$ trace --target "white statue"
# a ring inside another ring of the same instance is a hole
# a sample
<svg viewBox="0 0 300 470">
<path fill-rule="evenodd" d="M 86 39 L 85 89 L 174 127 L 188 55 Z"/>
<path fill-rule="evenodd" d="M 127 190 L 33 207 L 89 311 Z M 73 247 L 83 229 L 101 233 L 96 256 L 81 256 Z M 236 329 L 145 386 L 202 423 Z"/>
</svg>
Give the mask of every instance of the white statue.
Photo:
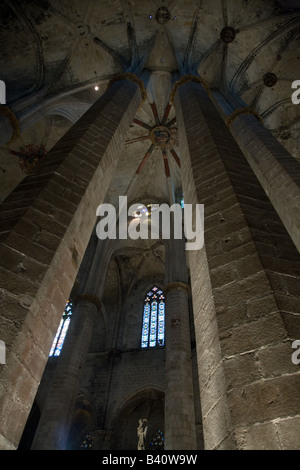
<svg viewBox="0 0 300 470">
<path fill-rule="evenodd" d="M 137 429 L 138 443 L 138 450 L 145 450 L 145 445 L 147 430 L 147 419 L 139 419 L 139 425 Z"/>
</svg>

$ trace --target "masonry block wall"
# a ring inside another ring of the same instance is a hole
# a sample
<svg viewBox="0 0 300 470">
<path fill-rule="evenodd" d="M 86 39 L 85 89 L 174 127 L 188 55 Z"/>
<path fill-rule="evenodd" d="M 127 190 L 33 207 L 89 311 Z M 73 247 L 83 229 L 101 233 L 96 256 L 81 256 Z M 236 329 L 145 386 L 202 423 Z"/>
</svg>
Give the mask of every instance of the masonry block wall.
<svg viewBox="0 0 300 470">
<path fill-rule="evenodd" d="M 96 339 L 102 336 L 98 334 L 103 324 L 99 323 L 95 329 L 91 344 L 91 350 L 87 358 L 86 369 L 80 387 L 87 390 L 93 398 L 93 402 L 97 413 L 96 428 L 104 431 L 103 436 L 98 445 L 105 449 L 127 448 L 135 450 L 137 446 L 137 439 L 136 430 L 139 418 L 149 418 L 149 433 L 154 432 L 154 423 L 160 422 L 160 429 L 164 432 L 164 406 L 158 408 L 153 416 L 152 413 L 153 407 L 157 394 L 163 397 L 165 385 L 165 348 L 146 349 L 142 350 L 140 346 L 145 295 L 151 286 L 160 284 L 161 276 L 152 276 L 153 283 L 147 279 L 138 283 L 132 290 L 122 311 L 123 320 L 117 339 L 117 347 L 111 342 L 105 346 L 109 348 L 104 350 L 103 345 L 98 344 L 98 352 Z M 110 332 L 115 330 L 118 317 L 118 308 L 119 302 L 117 298 L 107 310 L 109 318 L 109 328 Z M 140 410 L 143 415 L 139 416 L 134 413 L 135 422 L 131 416 L 134 411 L 128 404 L 136 399 Z"/>
<path fill-rule="evenodd" d="M 172 283 L 167 286 L 166 309 L 166 450 L 176 449 L 181 450 L 187 449 L 192 450 L 196 448 L 195 414 L 193 372 L 192 361 L 190 328 L 189 315 L 189 295 L 185 286 L 178 283 Z M 170 291 L 167 290 L 171 287 Z"/>
<path fill-rule="evenodd" d="M 152 434 L 159 429 L 164 431 L 164 398 L 165 376 L 165 348 L 157 348 L 150 350 L 141 350 L 140 345 L 145 294 L 150 286 L 159 285 L 163 278 L 160 274 L 139 282 L 133 289 L 121 313 L 123 317 L 117 340 L 117 350 L 113 336 L 119 317 L 119 299 L 117 295 L 103 306 L 110 323 L 105 323 L 103 315 L 99 314 L 95 324 L 88 355 L 83 370 L 78 392 L 83 391 L 90 397 L 94 415 L 93 427 L 87 431 L 96 432 L 98 437 L 95 443 L 98 449 L 110 449 L 123 448 L 136 450 L 137 440 L 136 430 L 139 419 L 147 417 L 149 421 L 149 439 Z M 50 358 L 49 365 L 46 369 L 37 397 L 42 406 L 42 414 L 47 390 L 55 376 L 54 361 L 59 362 L 60 358 Z M 69 440 L 68 447 L 79 444 Z M 141 415 L 136 415 L 135 409 L 138 405 Z M 159 399 L 161 405 L 157 407 L 154 403 Z M 129 405 L 133 401 L 135 408 Z M 67 353 L 72 356 L 72 350 Z"/>
<path fill-rule="evenodd" d="M 152 435 L 159 430 L 165 432 L 165 400 L 164 396 L 166 375 L 165 368 L 165 348 L 145 349 L 141 351 L 140 346 L 144 300 L 145 294 L 151 285 L 163 285 L 163 275 L 150 275 L 151 279 L 141 280 L 134 286 L 122 312 L 123 322 L 117 340 L 118 349 L 114 347 L 112 332 L 115 330 L 118 320 L 119 299 L 116 295 L 114 299 L 106 297 L 104 289 L 104 297 L 107 301 L 103 307 L 106 316 L 109 320 L 109 325 L 105 322 L 103 314 L 99 314 L 94 329 L 86 362 L 83 368 L 81 380 L 77 393 L 85 393 L 89 398 L 93 414 L 92 425 L 86 428 L 85 432 L 92 432 L 95 437 L 95 449 L 136 449 L 137 441 L 136 430 L 139 418 L 149 418 L 147 440 L 149 444 Z M 195 344 L 193 335 L 193 378 L 196 415 L 197 445 L 199 449 L 203 449 L 203 439 L 199 393 L 197 362 L 195 352 Z M 50 358 L 36 398 L 42 411 L 46 396 L 55 375 L 55 371 L 59 358 Z M 75 421 L 71 427 L 67 448 L 78 448 L 81 442 L 78 438 L 78 428 L 77 415 L 74 416 Z"/>
<path fill-rule="evenodd" d="M 194 322 L 193 308 L 191 294 L 189 298 L 190 325 L 191 325 L 190 331 L 191 339 L 191 350 L 192 366 L 193 386 L 194 402 L 195 424 L 196 444 L 196 448 L 200 450 L 204 450 L 203 429 L 202 419 L 201 404 L 199 384 L 198 365 L 197 352 Z"/>
<path fill-rule="evenodd" d="M 122 300 L 117 291 L 112 298 L 110 284 L 113 274 L 112 271 L 103 290 L 101 310 L 96 315 L 87 358 L 80 371 L 81 379 L 76 393 L 88 395 L 93 413 L 92 425 L 84 431 L 92 431 L 97 449 L 114 449 L 119 448 L 136 449 L 137 442 L 136 429 L 140 418 L 146 417 L 149 421 L 148 444 L 152 434 L 160 430 L 165 433 L 165 392 L 166 382 L 165 359 L 165 348 L 143 349 L 140 346 L 145 294 L 155 285 L 164 289 L 165 276 L 163 272 L 154 274 L 149 272 L 148 276 L 139 280 Z M 45 398 L 51 385 L 57 381 L 55 374 L 60 371 L 60 358 L 51 358 L 38 393 L 37 400 L 41 404 L 42 418 L 47 430 L 54 417 L 55 425 L 62 427 L 61 419 L 53 409 L 49 416 L 48 408 L 59 399 L 60 406 L 69 407 L 65 401 L 70 399 L 70 391 L 64 395 L 65 387 L 60 387 L 45 408 Z M 74 409 L 74 415 L 66 448 L 78 448 L 79 443 L 78 438 L 78 412 L 81 404 L 77 403 Z M 68 355 L 70 364 L 64 375 L 69 373 L 70 366 L 78 354 L 76 343 L 68 335 L 62 353 L 64 364 Z M 201 423 L 198 388 L 198 379 L 195 360 L 190 379 L 196 392 L 198 416 L 197 427 L 200 438 L 199 448 L 203 447 L 201 436 Z M 41 435 L 34 442 L 34 448 L 40 448 L 47 439 Z M 84 310 L 78 312 L 76 306 L 75 315 L 85 316 Z M 189 314 L 188 300 L 187 306 L 187 321 L 192 318 Z M 74 336 L 74 328 L 69 328 L 69 334 Z M 67 384 L 61 373 L 58 377 Z M 137 409 L 142 416 L 137 416 Z M 110 266 L 114 265 L 113 257 Z M 192 346 L 189 338 L 190 351 Z M 192 426 L 195 427 L 194 417 Z M 192 329 L 188 324 L 184 326 Z M 185 288 L 183 292 L 186 298 Z M 73 293 L 78 291 L 74 288 Z"/>
</svg>

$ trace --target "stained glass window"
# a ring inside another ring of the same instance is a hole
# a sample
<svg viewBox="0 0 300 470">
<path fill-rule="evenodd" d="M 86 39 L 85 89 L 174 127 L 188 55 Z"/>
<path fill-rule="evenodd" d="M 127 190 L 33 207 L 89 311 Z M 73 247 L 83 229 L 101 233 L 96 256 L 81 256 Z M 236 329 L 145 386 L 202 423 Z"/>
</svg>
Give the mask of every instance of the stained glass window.
<svg viewBox="0 0 300 470">
<path fill-rule="evenodd" d="M 164 450 L 164 435 L 162 431 L 160 430 L 158 430 L 152 437 L 151 442 L 150 440 L 149 450 Z"/>
<path fill-rule="evenodd" d="M 160 346 L 164 346 L 165 322 L 165 298 L 162 290 L 154 286 L 147 294 L 145 298 L 144 304 L 143 323 L 142 327 L 141 346 L 143 348 L 153 347 Z"/>
<path fill-rule="evenodd" d="M 91 433 L 88 433 L 83 439 L 80 448 L 84 450 L 90 450 L 93 446 L 94 441 L 93 437 Z"/>
<path fill-rule="evenodd" d="M 72 312 L 72 307 L 73 309 L 72 302 L 68 301 L 65 308 L 60 324 L 55 337 L 50 351 L 49 356 L 59 356 L 61 352 L 62 348 L 66 335 L 70 323 Z"/>
</svg>

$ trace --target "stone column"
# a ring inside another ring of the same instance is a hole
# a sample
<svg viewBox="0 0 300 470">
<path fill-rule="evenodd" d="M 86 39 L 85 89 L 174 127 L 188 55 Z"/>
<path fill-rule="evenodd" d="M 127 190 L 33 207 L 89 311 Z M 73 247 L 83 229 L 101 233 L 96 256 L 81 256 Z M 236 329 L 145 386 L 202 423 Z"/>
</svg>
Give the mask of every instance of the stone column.
<svg viewBox="0 0 300 470">
<path fill-rule="evenodd" d="M 191 345 L 189 307 L 189 297 L 190 289 L 188 285 L 184 240 L 170 240 L 168 244 L 166 265 L 167 273 L 166 278 L 168 283 L 165 289 L 166 303 L 165 337 L 166 353 L 166 379 L 165 402 L 165 450 L 196 450 L 195 418 Z"/>
<path fill-rule="evenodd" d="M 1 340 L 6 343 L 7 365 L 1 365 L 0 386 L 0 448 L 14 449 L 18 444 L 49 354 L 50 348 L 86 248 L 96 220 L 96 209 L 103 201 L 113 175 L 127 131 L 145 94 L 143 82 L 131 74 L 120 74 L 112 82 L 107 90 L 54 147 L 40 163 L 37 172 L 27 177 L 0 206 L 0 257 L 2 265 L 0 271 L 2 291 L 1 301 Z"/>
<path fill-rule="evenodd" d="M 299 333 L 300 282 L 299 255 L 259 182 L 209 97 L 208 87 L 199 77 L 185 76 L 175 84 L 172 95 L 175 104 L 178 127 L 184 199 L 189 204 L 204 203 L 205 246 L 200 250 L 189 253 L 193 306 L 205 449 L 280 449 L 299 444 L 288 425 L 299 426 L 299 394 L 300 378 L 297 367 L 291 362 L 291 339 Z"/>
<path fill-rule="evenodd" d="M 80 284 L 79 292 L 87 292 L 91 294 L 79 293 L 75 303 L 75 309 L 61 353 L 58 359 L 58 363 L 52 383 L 43 408 L 41 417 L 32 446 L 31 450 L 65 450 L 71 425 L 77 397 L 93 331 L 98 318 L 101 313 L 101 299 L 111 253 L 109 247 L 110 240 L 100 240 L 95 244 L 95 235 L 93 235 L 80 268 L 79 275 L 84 278 Z"/>
<path fill-rule="evenodd" d="M 81 295 L 77 300 L 77 304 L 70 325 L 58 362 L 53 381 L 44 405 L 39 423 L 31 450 L 65 450 L 72 421 L 75 404 L 82 374 L 89 347 L 92 334 L 97 316 L 101 308 L 101 302 L 97 297 L 89 295 Z"/>
<path fill-rule="evenodd" d="M 263 126 L 262 119 L 254 109 L 245 105 L 238 108 L 228 114 L 225 121 L 233 136 L 242 151 L 253 171 L 272 203 L 299 252 L 300 252 L 300 165 L 295 159 L 277 140 L 272 134 L 270 130 Z"/>
</svg>

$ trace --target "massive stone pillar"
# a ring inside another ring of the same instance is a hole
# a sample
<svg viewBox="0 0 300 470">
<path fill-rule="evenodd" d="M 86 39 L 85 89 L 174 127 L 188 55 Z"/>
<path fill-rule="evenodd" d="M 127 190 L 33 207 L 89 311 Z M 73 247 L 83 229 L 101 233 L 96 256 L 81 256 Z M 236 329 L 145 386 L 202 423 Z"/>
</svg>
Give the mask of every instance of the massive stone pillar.
<svg viewBox="0 0 300 470">
<path fill-rule="evenodd" d="M 299 425 L 299 399 L 300 378 L 298 366 L 292 363 L 291 340 L 299 335 L 300 287 L 299 254 L 262 187 L 209 97 L 206 85 L 199 77 L 187 76 L 175 84 L 173 93 L 179 130 L 179 139 L 184 199 L 187 204 L 204 203 L 205 246 L 200 250 L 189 253 L 191 281 L 205 449 L 279 449 L 298 448 L 299 436 L 292 433 L 291 429 Z"/>
<path fill-rule="evenodd" d="M 71 427 L 75 404 L 82 374 L 97 316 L 101 308 L 101 302 L 97 297 L 89 295 L 81 295 L 77 300 L 77 304 L 75 309 L 61 354 L 59 358 L 53 381 L 47 396 L 31 450 L 65 450 L 69 432 Z"/>
<path fill-rule="evenodd" d="M 166 350 L 166 379 L 165 402 L 165 450 L 196 450 L 195 417 L 193 383 L 189 305 L 189 291 L 184 241 L 171 239 L 168 244 L 166 264 L 166 278 L 168 283 L 165 289 L 166 303 L 166 336 L 165 340 Z"/>
<path fill-rule="evenodd" d="M 53 380 L 42 410 L 41 416 L 31 450 L 65 450 L 73 418 L 76 401 L 93 331 L 101 313 L 101 298 L 109 261 L 110 259 L 109 240 L 99 240 L 95 247 L 94 239 L 97 235 L 93 235 L 78 274 L 83 278 L 79 288 L 79 294 L 75 300 L 75 309 L 61 353 L 59 357 Z"/>
<path fill-rule="evenodd" d="M 136 76 L 119 74 L 111 83 L 108 89 L 78 122 L 73 126 L 40 163 L 37 171 L 26 178 L 0 206 L 1 231 L 0 235 L 1 283 L 1 340 L 5 342 L 7 363 L 1 366 L 0 385 L 0 449 L 15 449 L 21 435 L 49 354 L 50 348 L 91 234 L 96 220 L 96 209 L 103 201 L 119 157 L 122 142 L 145 93 L 143 84 Z"/>
<path fill-rule="evenodd" d="M 272 134 L 271 131 L 264 126 L 261 118 L 253 108 L 241 105 L 242 106 L 229 112 L 228 106 L 222 101 L 224 107 L 223 111 L 227 114 L 226 123 L 232 134 L 247 160 L 253 171 L 277 212 L 300 253 L 300 165 L 294 158 L 277 140 Z M 215 98 L 218 103 L 218 93 Z"/>
</svg>

